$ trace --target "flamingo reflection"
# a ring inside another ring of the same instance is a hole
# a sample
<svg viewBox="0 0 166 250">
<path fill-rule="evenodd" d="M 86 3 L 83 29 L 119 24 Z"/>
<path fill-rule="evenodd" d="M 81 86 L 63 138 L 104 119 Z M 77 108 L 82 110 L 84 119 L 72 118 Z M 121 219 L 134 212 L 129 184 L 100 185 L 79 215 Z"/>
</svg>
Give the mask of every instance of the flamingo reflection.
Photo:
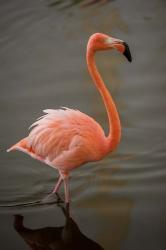
<svg viewBox="0 0 166 250">
<path fill-rule="evenodd" d="M 21 215 L 15 215 L 14 218 L 14 228 L 32 250 L 86 250 L 104 250 L 99 244 L 85 236 L 80 230 L 78 226 L 75 222 L 71 217 L 69 213 L 69 207 L 61 207 L 62 210 L 65 217 L 65 224 L 64 226 L 56 227 L 47 227 L 36 229 L 31 229 L 24 226 L 24 217 Z"/>
</svg>

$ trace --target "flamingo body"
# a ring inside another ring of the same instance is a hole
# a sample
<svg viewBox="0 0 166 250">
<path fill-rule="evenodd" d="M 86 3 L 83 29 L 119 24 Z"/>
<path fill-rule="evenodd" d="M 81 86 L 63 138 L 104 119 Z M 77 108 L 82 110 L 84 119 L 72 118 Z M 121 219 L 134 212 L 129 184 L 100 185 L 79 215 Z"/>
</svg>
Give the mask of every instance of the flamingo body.
<svg viewBox="0 0 166 250">
<path fill-rule="evenodd" d="M 20 150 L 34 158 L 41 161 L 58 170 L 60 175 L 60 176 L 53 192 L 57 193 L 62 182 L 64 180 L 65 200 L 67 204 L 70 200 L 68 184 L 68 177 L 71 170 L 78 167 L 87 162 L 100 160 L 115 149 L 120 142 L 121 134 L 121 128 L 119 116 L 114 102 L 99 73 L 95 64 L 94 56 L 97 51 L 101 50 L 116 49 L 125 55 L 131 63 L 131 57 L 128 45 L 124 42 L 122 40 L 116 39 L 101 33 L 96 33 L 91 36 L 87 45 L 87 52 L 86 56 L 88 69 L 93 81 L 101 96 L 107 112 L 109 123 L 109 134 L 107 137 L 100 125 L 92 118 L 80 111 L 66 108 L 56 110 L 50 109 L 44 110 L 45 115 L 39 118 L 36 122 L 31 125 L 32 129 L 27 137 L 23 139 L 7 150 L 8 152 L 12 150 Z"/>
<path fill-rule="evenodd" d="M 77 110 L 65 108 L 56 110 L 51 109 L 43 110 L 46 114 L 40 118 L 34 123 L 30 126 L 33 128 L 28 136 L 20 141 L 9 149 L 8 151 L 13 150 L 19 150 L 24 152 L 36 159 L 42 161 L 50 166 L 55 168 L 59 170 L 60 174 L 64 177 L 68 174 L 69 171 L 87 162 L 91 161 L 95 161 L 99 160 L 103 158 L 107 150 L 107 141 L 102 128 L 94 119 L 87 115 Z"/>
</svg>

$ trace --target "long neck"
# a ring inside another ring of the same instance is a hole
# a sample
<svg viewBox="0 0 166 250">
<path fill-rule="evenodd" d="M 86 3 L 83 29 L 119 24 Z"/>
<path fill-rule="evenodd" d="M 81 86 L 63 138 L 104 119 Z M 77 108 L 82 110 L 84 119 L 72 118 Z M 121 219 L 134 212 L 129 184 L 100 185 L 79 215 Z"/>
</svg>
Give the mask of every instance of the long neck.
<svg viewBox="0 0 166 250">
<path fill-rule="evenodd" d="M 109 134 L 107 138 L 106 136 L 108 151 L 113 151 L 119 143 L 121 135 L 121 128 L 119 116 L 114 102 L 102 79 L 97 69 L 95 62 L 94 53 L 93 49 L 89 48 L 88 47 L 86 56 L 87 60 L 87 64 L 89 72 L 103 100 L 104 104 L 106 108 L 107 113 L 109 122 Z"/>
</svg>

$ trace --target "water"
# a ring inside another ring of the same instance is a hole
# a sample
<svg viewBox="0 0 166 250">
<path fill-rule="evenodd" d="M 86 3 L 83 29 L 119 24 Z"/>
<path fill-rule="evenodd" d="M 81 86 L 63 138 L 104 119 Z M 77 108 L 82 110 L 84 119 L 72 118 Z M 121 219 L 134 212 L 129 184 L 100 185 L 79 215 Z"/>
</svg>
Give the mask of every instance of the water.
<svg viewBox="0 0 166 250">
<path fill-rule="evenodd" d="M 166 226 L 166 204 L 165 200 L 166 186 L 165 150 L 166 146 L 166 118 L 165 114 L 166 102 L 165 68 L 166 36 L 165 28 L 166 20 L 165 12 L 166 2 L 161 0 L 146 1 L 128 0 L 105 1 L 105 4 L 95 2 L 89 6 L 82 6 L 85 1 L 62 1 L 57 5 L 50 1 L 29 1 L 17 0 L 13 1 L 0 1 L 0 34 L 0 73 L 1 94 L 0 101 L 1 125 L 0 134 L 1 156 L 0 181 L 1 185 L 0 194 L 1 250 L 18 249 L 65 249 L 146 250 L 166 250 L 165 234 Z M 94 117 L 103 127 L 107 132 L 108 128 L 106 113 L 99 95 L 93 85 L 87 71 L 85 59 L 86 45 L 89 35 L 95 32 L 104 32 L 124 40 L 129 43 L 134 61 L 130 64 L 116 52 L 104 52 L 97 55 L 96 59 L 101 73 L 114 98 L 120 114 L 122 125 L 122 141 L 117 151 L 100 162 L 94 163 L 89 163 L 73 172 L 70 184 L 70 188 L 72 195 L 72 203 L 70 209 L 71 218 L 67 217 L 63 208 L 55 203 L 44 205 L 39 202 L 52 190 L 58 174 L 52 169 L 19 152 L 5 153 L 7 148 L 26 135 L 27 129 L 34 120 L 41 115 L 41 111 L 46 108 L 57 108 L 64 106 L 78 109 Z M 22 225 L 22 217 L 17 214 L 24 216 L 26 230 Z M 74 3 L 68 8 L 61 8 L 68 4 Z M 26 228 L 41 229 L 37 231 L 31 231 Z"/>
</svg>

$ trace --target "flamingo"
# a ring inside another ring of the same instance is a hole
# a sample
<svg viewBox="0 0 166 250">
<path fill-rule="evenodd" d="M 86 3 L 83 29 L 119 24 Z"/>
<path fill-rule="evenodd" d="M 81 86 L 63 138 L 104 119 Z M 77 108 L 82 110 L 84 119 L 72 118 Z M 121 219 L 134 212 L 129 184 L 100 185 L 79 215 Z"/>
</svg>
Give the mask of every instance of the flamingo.
<svg viewBox="0 0 166 250">
<path fill-rule="evenodd" d="M 19 150 L 44 163 L 59 171 L 59 176 L 58 180 L 52 192 L 57 194 L 62 182 L 64 183 L 65 204 L 69 204 L 70 200 L 70 195 L 68 183 L 70 171 L 88 162 L 97 161 L 102 159 L 111 152 L 115 150 L 120 142 L 121 134 L 121 126 L 119 116 L 114 102 L 99 73 L 95 63 L 95 52 L 104 50 L 115 49 L 122 53 L 131 63 L 132 59 L 128 45 L 124 41 L 112 37 L 102 33 L 96 33 L 91 35 L 88 42 L 86 56 L 88 70 L 96 87 L 100 94 L 105 106 L 107 112 L 109 124 L 109 134 L 106 136 L 101 126 L 91 117 L 75 109 L 64 108 L 53 110 L 55 109 L 50 109 L 42 110 L 45 114 L 39 118 L 29 127 L 32 128 L 28 136 L 24 138 L 7 150 L 7 152 L 14 150 Z"/>
</svg>

